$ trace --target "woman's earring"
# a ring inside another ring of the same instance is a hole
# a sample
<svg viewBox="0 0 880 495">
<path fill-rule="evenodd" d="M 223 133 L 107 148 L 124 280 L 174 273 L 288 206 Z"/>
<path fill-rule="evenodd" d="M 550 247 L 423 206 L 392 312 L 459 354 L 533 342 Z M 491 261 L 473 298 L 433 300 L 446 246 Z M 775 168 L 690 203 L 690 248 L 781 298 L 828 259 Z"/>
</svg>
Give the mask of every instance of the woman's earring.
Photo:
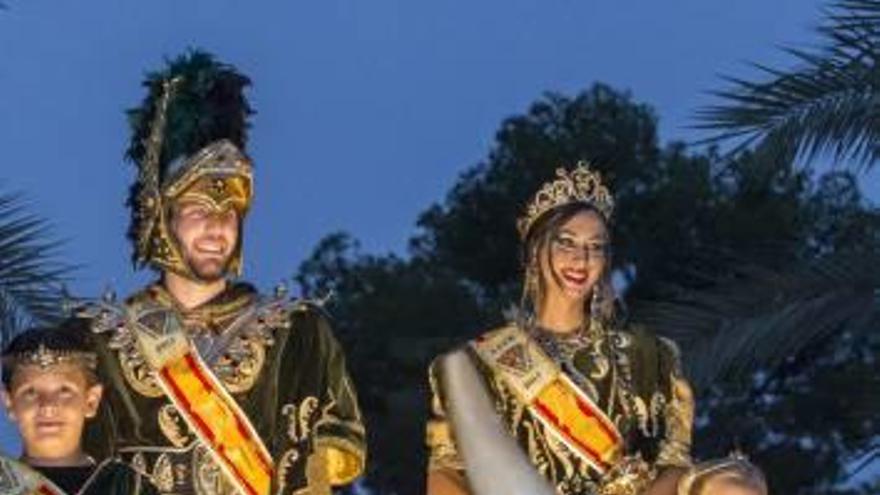
<svg viewBox="0 0 880 495">
<path fill-rule="evenodd" d="M 602 299 L 600 293 L 602 289 L 599 283 L 593 289 L 590 302 L 590 319 L 589 324 L 591 329 L 595 329 L 597 325 L 601 322 L 601 307 Z"/>
<path fill-rule="evenodd" d="M 538 272 L 537 267 L 535 262 L 531 262 L 527 270 L 528 287 L 528 291 L 529 295 L 532 300 L 533 304 L 537 302 L 537 300 L 539 289 Z"/>
<path fill-rule="evenodd" d="M 520 300 L 520 311 L 526 314 L 534 311 L 534 306 L 536 301 L 538 289 L 536 272 L 534 263 L 530 263 L 526 266 L 522 288 L 522 292 Z"/>
</svg>

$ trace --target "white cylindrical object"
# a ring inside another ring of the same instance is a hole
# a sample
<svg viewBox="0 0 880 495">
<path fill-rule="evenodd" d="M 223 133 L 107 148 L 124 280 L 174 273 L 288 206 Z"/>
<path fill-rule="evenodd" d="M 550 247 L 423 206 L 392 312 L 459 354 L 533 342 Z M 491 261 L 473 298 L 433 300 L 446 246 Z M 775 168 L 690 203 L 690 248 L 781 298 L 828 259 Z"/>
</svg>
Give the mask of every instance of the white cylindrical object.
<svg viewBox="0 0 880 495">
<path fill-rule="evenodd" d="M 483 381 L 466 351 L 460 350 L 445 356 L 440 369 L 446 396 L 446 406 L 451 422 L 457 446 L 466 467 L 468 481 L 474 495 L 555 495 L 555 489 L 542 477 L 504 425 L 485 388 Z"/>
</svg>

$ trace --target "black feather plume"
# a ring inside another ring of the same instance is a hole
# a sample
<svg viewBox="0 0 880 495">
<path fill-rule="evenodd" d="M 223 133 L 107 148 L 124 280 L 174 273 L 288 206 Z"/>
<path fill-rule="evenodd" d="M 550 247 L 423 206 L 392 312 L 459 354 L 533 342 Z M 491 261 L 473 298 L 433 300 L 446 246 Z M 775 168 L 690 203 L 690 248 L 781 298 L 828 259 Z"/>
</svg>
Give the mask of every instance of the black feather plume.
<svg viewBox="0 0 880 495">
<path fill-rule="evenodd" d="M 166 68 L 161 71 L 148 73 L 143 85 L 149 91 L 140 105 L 126 111 L 131 134 L 131 138 L 125 154 L 126 159 L 138 167 L 142 166 L 147 153 L 147 145 L 155 115 L 157 104 L 162 95 L 164 81 L 180 76 L 182 80 L 168 107 L 167 120 L 159 163 L 159 183 L 163 185 L 169 173 L 169 165 L 180 159 L 185 159 L 211 143 L 223 139 L 229 140 L 244 152 L 246 147 L 250 116 L 254 113 L 244 93 L 245 88 L 251 85 L 250 79 L 236 70 L 233 66 L 217 61 L 212 54 L 199 50 L 190 50 L 172 60 L 166 60 Z M 136 249 L 140 220 L 137 214 L 137 199 L 142 186 L 136 179 L 130 188 L 127 204 L 131 212 L 131 220 L 127 235 L 134 245 L 133 262 L 138 263 Z"/>
</svg>

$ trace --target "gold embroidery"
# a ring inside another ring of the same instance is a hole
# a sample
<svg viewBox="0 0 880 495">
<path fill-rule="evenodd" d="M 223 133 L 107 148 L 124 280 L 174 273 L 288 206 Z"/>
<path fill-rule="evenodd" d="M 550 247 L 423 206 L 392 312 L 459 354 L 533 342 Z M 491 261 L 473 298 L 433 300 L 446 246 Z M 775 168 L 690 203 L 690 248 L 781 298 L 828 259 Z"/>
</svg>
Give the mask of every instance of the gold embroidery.
<svg viewBox="0 0 880 495">
<path fill-rule="evenodd" d="M 362 474 L 365 466 L 365 455 L 362 448 L 352 442 L 336 437 L 322 437 L 317 439 L 316 449 L 325 464 L 329 483 L 334 486 L 349 484 Z"/>
<path fill-rule="evenodd" d="M 278 493 L 283 493 L 287 485 L 287 481 L 290 470 L 299 458 L 299 451 L 295 448 L 291 448 L 283 454 L 278 464 L 276 472 L 276 482 Z"/>
<path fill-rule="evenodd" d="M 431 404 L 432 418 L 427 421 L 426 430 L 426 442 L 429 452 L 429 458 L 428 462 L 429 470 L 442 469 L 449 469 L 455 471 L 464 471 L 464 464 L 458 453 L 450 422 L 446 419 L 446 413 L 443 402 L 443 394 L 440 382 L 437 378 L 437 366 L 435 362 L 430 365 L 428 375 L 431 392 Z"/>
<path fill-rule="evenodd" d="M 138 321 L 161 334 L 168 318 L 164 313 L 172 313 L 182 324 L 213 371 L 231 394 L 246 393 L 257 382 L 267 357 L 267 348 L 274 344 L 274 331 L 290 327 L 290 313 L 294 311 L 308 311 L 309 303 L 289 299 L 286 295 L 280 293 L 271 298 L 261 299 L 252 291 L 234 287 L 216 301 L 191 310 L 181 307 L 161 284 L 155 284 L 131 297 L 124 305 L 111 300 L 93 301 L 80 310 L 80 315 L 92 320 L 92 331 L 109 335 L 109 347 L 115 351 L 126 382 L 139 394 L 152 398 L 162 397 L 163 393 L 139 349 L 134 331 L 129 323 L 130 317 L 149 313 Z"/>
<path fill-rule="evenodd" d="M 142 453 L 138 452 L 131 458 L 130 464 L 134 470 L 144 475 L 148 475 L 147 469 L 147 465 L 145 457 Z"/>
<path fill-rule="evenodd" d="M 281 294 L 272 299 L 255 301 L 251 297 L 248 301 L 254 303 L 244 307 L 237 308 L 240 315 L 235 319 L 228 318 L 220 338 L 226 339 L 226 346 L 222 355 L 212 365 L 212 369 L 231 393 L 243 393 L 251 389 L 257 381 L 266 362 L 267 348 L 274 344 L 274 332 L 279 329 L 289 328 L 291 324 L 289 315 L 291 311 L 307 307 L 304 302 L 298 301 L 291 301 Z"/>
<path fill-rule="evenodd" d="M 228 350 L 218 361 L 215 367 L 217 376 L 223 383 L 229 392 L 234 394 L 246 392 L 253 387 L 265 362 L 266 352 L 266 343 L 247 337 L 242 337 L 240 343 L 234 344 L 235 348 Z"/>
<path fill-rule="evenodd" d="M 364 431 L 358 422 L 339 420 L 331 412 L 336 403 L 334 395 L 330 391 L 330 399 L 322 408 L 317 397 L 308 396 L 298 404 L 285 404 L 280 412 L 288 419 L 287 434 L 291 441 L 298 443 L 311 441 L 314 450 L 307 459 L 306 469 L 310 487 L 318 483 L 314 489 L 322 490 L 324 481 L 329 485 L 347 484 L 354 480 L 364 470 L 365 456 L 360 447 L 342 438 L 324 437 L 313 439 L 315 430 L 322 425 L 331 424 L 347 425 L 353 431 Z M 290 462 L 292 464 L 300 455 L 294 449 Z M 316 414 L 320 407 L 321 414 L 316 421 Z"/>
<path fill-rule="evenodd" d="M 308 484 L 308 494 L 313 495 L 331 495 L 331 486 L 326 459 L 318 449 L 307 458 L 306 465 L 306 477 Z"/>
<path fill-rule="evenodd" d="M 567 450 L 566 446 L 554 435 L 545 434 L 545 437 L 548 449 L 554 454 L 562 468 L 561 479 L 569 479 L 575 474 L 574 463 L 574 459 Z M 556 476 L 556 478 L 560 478 L 560 476 Z"/>
<path fill-rule="evenodd" d="M 117 358 L 126 382 L 139 394 L 152 398 L 161 397 L 163 393 L 144 358 L 138 349 L 137 341 L 132 329 L 129 324 L 129 318 L 132 313 L 130 306 L 120 305 L 110 299 L 96 302 L 86 305 L 78 314 L 90 320 L 93 333 L 109 335 L 108 347 L 116 352 Z"/>
<path fill-rule="evenodd" d="M 31 493 L 42 493 L 42 489 L 38 492 L 34 490 L 41 484 L 33 473 L 29 471 L 24 471 L 28 468 L 18 462 L 0 455 L 0 493 L 18 495 L 27 495 Z"/>
<path fill-rule="evenodd" d="M 672 400 L 667 404 L 665 413 L 666 427 L 665 437 L 661 443 L 657 459 L 657 465 L 687 467 L 692 464 L 690 452 L 694 411 L 694 404 L 693 393 L 688 383 L 682 378 L 673 378 Z"/>
<path fill-rule="evenodd" d="M 632 405 L 635 409 L 633 412 L 639 429 L 645 436 L 649 436 L 650 434 L 648 430 L 648 409 L 644 401 L 641 397 L 635 396 L 632 400 Z"/>
<path fill-rule="evenodd" d="M 317 398 L 313 396 L 307 396 L 298 406 L 294 404 L 287 404 L 282 407 L 281 414 L 288 418 L 288 427 L 287 432 L 290 439 L 296 443 L 306 439 L 311 433 L 311 419 L 314 413 L 318 409 L 319 403 Z"/>
<path fill-rule="evenodd" d="M 450 422 L 443 420 L 428 420 L 426 428 L 426 441 L 429 451 L 429 469 L 449 468 L 455 470 L 463 470 L 464 466 L 458 454 L 453 437 Z"/>
<path fill-rule="evenodd" d="M 144 396 L 151 398 L 161 397 L 163 393 L 140 353 L 136 348 L 120 350 L 118 353 L 118 357 L 121 368 L 126 381 L 135 391 Z"/>
<path fill-rule="evenodd" d="M 167 439 L 176 447 L 183 447 L 189 444 L 194 438 L 187 425 L 184 419 L 174 405 L 169 403 L 161 407 L 158 413 L 158 421 L 160 429 Z"/>
<path fill-rule="evenodd" d="M 497 409 L 508 429 L 520 444 L 537 471 L 551 483 L 558 493 L 641 493 L 637 487 L 654 477 L 654 466 L 673 465 L 686 465 L 689 449 L 693 399 L 686 381 L 673 368 L 671 390 L 666 389 L 650 392 L 634 387 L 633 378 L 633 367 L 641 362 L 632 362 L 641 342 L 637 336 L 625 331 L 608 329 L 602 351 L 608 355 L 606 363 L 584 360 L 578 362 L 578 369 L 586 380 L 576 382 L 577 386 L 593 385 L 599 391 L 599 404 L 622 430 L 643 434 L 645 443 L 659 442 L 660 451 L 657 460 L 649 464 L 631 459 L 617 464 L 615 471 L 616 482 L 605 487 L 606 492 L 600 492 L 600 474 L 587 463 L 576 457 L 556 438 L 549 434 L 524 407 L 514 394 L 488 370 L 483 370 Z M 442 398 L 433 382 L 434 415 L 445 421 Z M 639 449 L 642 444 L 630 446 Z M 432 456 L 437 451 L 435 446 L 432 450 Z M 440 425 L 449 425 L 441 420 Z M 582 390 L 589 394 L 586 386 Z"/>
<path fill-rule="evenodd" d="M 199 444 L 195 450 L 192 457 L 193 484 L 197 495 L 236 495 L 237 491 L 226 481 L 226 477 L 222 472 L 220 467 L 216 464 L 207 448 Z"/>
<path fill-rule="evenodd" d="M 171 461 L 167 455 L 163 453 L 157 459 L 153 469 L 151 480 L 161 492 L 168 492 L 174 489 L 174 475 Z"/>
<path fill-rule="evenodd" d="M 655 468 L 643 460 L 640 455 L 636 455 L 624 458 L 610 469 L 601 480 L 598 495 L 642 495 L 657 475 Z"/>
<path fill-rule="evenodd" d="M 662 422 L 664 417 L 667 401 L 665 396 L 660 392 L 655 392 L 652 397 L 650 408 L 650 419 L 651 423 L 650 432 L 650 436 L 654 438 L 658 437 L 661 433 Z"/>
<path fill-rule="evenodd" d="M 175 483 L 182 485 L 184 485 L 187 483 L 189 475 L 189 470 L 187 465 L 182 463 L 178 463 L 173 466 L 173 470 L 175 478 Z"/>
</svg>

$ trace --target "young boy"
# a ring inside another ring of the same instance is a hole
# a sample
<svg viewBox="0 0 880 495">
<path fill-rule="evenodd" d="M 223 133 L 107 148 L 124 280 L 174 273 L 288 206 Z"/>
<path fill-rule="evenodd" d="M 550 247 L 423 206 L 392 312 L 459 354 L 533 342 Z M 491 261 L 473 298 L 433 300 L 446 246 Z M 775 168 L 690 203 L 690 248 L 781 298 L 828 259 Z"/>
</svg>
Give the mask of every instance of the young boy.
<svg viewBox="0 0 880 495">
<path fill-rule="evenodd" d="M 0 495 L 39 494 L 76 495 L 133 495 L 158 493 L 147 480 L 127 466 L 111 458 L 98 464 L 82 449 L 82 434 L 86 421 L 96 415 L 102 394 L 102 386 L 95 375 L 96 357 L 89 347 L 86 333 L 72 322 L 55 327 L 35 328 L 18 335 L 2 352 L 2 399 L 9 418 L 17 427 L 21 437 L 23 453 L 18 461 L 0 455 Z"/>
</svg>

